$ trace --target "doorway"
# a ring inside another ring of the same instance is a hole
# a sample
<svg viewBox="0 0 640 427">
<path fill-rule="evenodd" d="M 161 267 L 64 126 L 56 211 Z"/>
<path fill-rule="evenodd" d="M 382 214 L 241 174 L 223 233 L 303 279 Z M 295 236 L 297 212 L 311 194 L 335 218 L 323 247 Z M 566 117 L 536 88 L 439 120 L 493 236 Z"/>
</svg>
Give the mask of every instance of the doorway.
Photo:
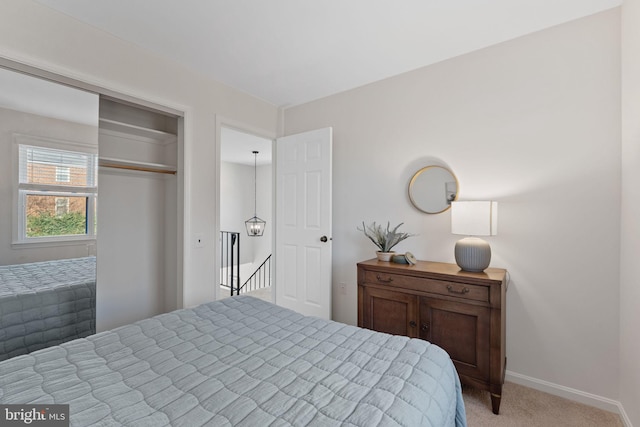
<svg viewBox="0 0 640 427">
<path fill-rule="evenodd" d="M 247 294 L 273 302 L 272 285 L 272 259 L 273 233 L 272 140 L 222 125 L 220 132 L 220 201 L 219 205 L 220 231 L 220 254 L 219 289 L 217 289 L 217 299 L 239 294 Z M 263 234 L 249 233 L 245 222 L 256 216 L 265 222 Z"/>
</svg>

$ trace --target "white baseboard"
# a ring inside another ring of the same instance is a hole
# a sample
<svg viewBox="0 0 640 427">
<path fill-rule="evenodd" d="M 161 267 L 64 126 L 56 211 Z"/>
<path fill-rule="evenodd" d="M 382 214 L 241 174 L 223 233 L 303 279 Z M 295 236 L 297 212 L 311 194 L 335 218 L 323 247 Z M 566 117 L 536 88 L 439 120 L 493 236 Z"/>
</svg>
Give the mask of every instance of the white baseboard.
<svg viewBox="0 0 640 427">
<path fill-rule="evenodd" d="M 611 412 L 619 414 L 625 426 L 626 427 L 633 427 L 621 403 L 617 401 L 607 398 L 538 379 L 507 370 L 505 376 L 505 380 L 554 395 L 591 406 Z"/>
</svg>

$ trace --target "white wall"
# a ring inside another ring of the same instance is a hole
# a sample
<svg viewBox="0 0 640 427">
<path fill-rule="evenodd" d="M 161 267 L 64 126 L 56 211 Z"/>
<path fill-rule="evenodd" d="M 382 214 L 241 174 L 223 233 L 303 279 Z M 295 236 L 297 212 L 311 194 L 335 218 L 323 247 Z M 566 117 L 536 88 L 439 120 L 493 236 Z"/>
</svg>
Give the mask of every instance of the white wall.
<svg viewBox="0 0 640 427">
<path fill-rule="evenodd" d="M 257 167 L 257 213 L 260 218 L 266 221 L 265 231 L 262 237 L 254 239 L 254 261 L 256 269 L 266 259 L 268 255 L 272 253 L 272 245 L 274 222 L 272 215 L 273 210 L 272 169 L 272 165 L 263 165 Z"/>
<path fill-rule="evenodd" d="M 227 162 L 221 162 L 220 190 L 220 225 L 221 231 L 240 232 L 240 263 L 254 263 L 254 243 L 255 239 L 249 238 L 246 234 L 245 221 L 253 216 L 254 203 L 253 200 L 253 190 L 254 186 L 253 175 L 253 166 L 250 166 Z"/>
<path fill-rule="evenodd" d="M 622 195 L 621 258 L 620 313 L 620 399 L 631 422 L 636 426 L 640 426 L 640 372 L 638 365 L 640 359 L 640 341 L 638 333 L 640 322 L 640 264 L 637 259 L 640 252 L 640 193 L 638 189 L 640 181 L 640 55 L 640 0 L 625 0 L 622 7 Z"/>
<path fill-rule="evenodd" d="M 88 144 L 98 144 L 98 127 L 70 122 L 17 111 L 0 107 L 0 265 L 18 264 L 41 261 L 82 257 L 95 254 L 95 240 L 53 246 L 49 245 L 26 245 L 12 246 L 13 222 L 16 213 L 13 198 L 13 191 L 15 176 L 17 172 L 15 165 L 16 161 L 13 151 L 13 133 Z"/>
<path fill-rule="evenodd" d="M 613 10 L 563 25 L 284 111 L 285 135 L 332 125 L 334 133 L 333 287 L 347 283 L 347 296 L 341 296 L 334 288 L 333 319 L 355 325 L 357 318 L 356 262 L 373 257 L 375 247 L 355 228 L 363 222 L 405 222 L 404 231 L 421 234 L 400 244 L 397 251 L 411 250 L 419 259 L 454 262 L 453 247 L 457 237 L 450 234 L 450 213 L 428 216 L 411 207 L 406 189 L 411 175 L 436 157 L 451 167 L 460 182 L 460 200 L 499 200 L 499 235 L 488 239 L 493 249 L 492 266 L 509 269 L 511 281 L 507 295 L 507 369 L 518 374 L 613 399 L 618 397 L 618 352 L 620 184 L 620 103 L 619 10 Z"/>
<path fill-rule="evenodd" d="M 110 329 L 165 312 L 165 272 L 164 268 L 165 222 L 164 210 L 165 190 L 165 177 L 158 174 L 125 172 L 101 168 L 99 176 L 97 277 L 96 316 L 96 328 L 98 332 Z"/>
<path fill-rule="evenodd" d="M 0 57 L 32 65 L 73 78 L 187 112 L 185 119 L 184 176 L 185 198 L 184 305 L 191 306 L 212 299 L 217 276 L 214 272 L 215 246 L 218 241 L 215 231 L 215 214 L 217 210 L 214 187 L 216 172 L 216 114 L 272 133 L 276 131 L 278 111 L 274 106 L 228 87 L 172 62 L 160 58 L 119 39 L 40 5 L 30 0 L 3 0 L 0 18 Z M 205 248 L 194 248 L 192 236 L 199 233 L 205 237 Z"/>
</svg>

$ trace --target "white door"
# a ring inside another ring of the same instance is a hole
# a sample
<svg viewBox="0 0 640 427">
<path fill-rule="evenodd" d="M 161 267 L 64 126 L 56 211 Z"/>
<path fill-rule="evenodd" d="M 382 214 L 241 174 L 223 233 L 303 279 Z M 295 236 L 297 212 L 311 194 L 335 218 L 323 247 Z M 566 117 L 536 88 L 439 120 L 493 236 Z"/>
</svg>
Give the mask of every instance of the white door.
<svg viewBox="0 0 640 427">
<path fill-rule="evenodd" d="M 331 319 L 331 231 L 332 197 L 331 193 L 332 181 L 332 128 L 325 128 L 276 139 L 276 177 L 275 284 L 276 304 L 292 309 L 300 313 L 327 319 Z"/>
</svg>

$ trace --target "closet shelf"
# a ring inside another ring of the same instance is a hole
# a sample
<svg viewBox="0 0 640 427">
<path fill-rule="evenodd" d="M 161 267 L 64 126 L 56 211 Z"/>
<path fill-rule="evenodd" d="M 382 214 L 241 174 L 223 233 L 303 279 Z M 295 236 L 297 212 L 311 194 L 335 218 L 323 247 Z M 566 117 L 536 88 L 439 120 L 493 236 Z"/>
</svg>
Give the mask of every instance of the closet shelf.
<svg viewBox="0 0 640 427">
<path fill-rule="evenodd" d="M 163 141 L 175 140 L 176 136 L 175 134 L 159 130 L 148 128 L 127 123 L 109 119 L 99 118 L 99 127 L 103 129 L 130 134 Z"/>
<path fill-rule="evenodd" d="M 98 161 L 99 166 L 102 167 L 122 169 L 138 171 L 158 173 L 175 175 L 177 173 L 177 169 L 175 166 L 163 164 L 119 159 L 104 157 L 100 157 Z"/>
</svg>

